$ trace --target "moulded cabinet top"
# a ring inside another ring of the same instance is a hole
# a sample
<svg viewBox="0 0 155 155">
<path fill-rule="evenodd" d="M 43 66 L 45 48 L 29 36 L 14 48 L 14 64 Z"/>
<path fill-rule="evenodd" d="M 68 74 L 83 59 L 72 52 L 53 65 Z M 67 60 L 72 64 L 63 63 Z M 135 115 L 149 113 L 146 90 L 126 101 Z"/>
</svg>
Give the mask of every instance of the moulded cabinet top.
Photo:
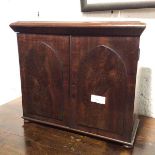
<svg viewBox="0 0 155 155">
<path fill-rule="evenodd" d="M 140 22 L 133 21 L 129 22 L 125 21 L 127 22 L 117 21 L 119 22 L 114 21 L 108 22 L 42 22 L 37 21 L 33 22 L 25 22 L 19 21 L 21 22 L 17 22 L 10 24 L 10 27 L 16 32 L 24 33 L 43 34 L 54 34 L 73 35 L 98 35 L 117 36 L 140 36 L 143 31 L 145 28 L 145 24 Z"/>
</svg>

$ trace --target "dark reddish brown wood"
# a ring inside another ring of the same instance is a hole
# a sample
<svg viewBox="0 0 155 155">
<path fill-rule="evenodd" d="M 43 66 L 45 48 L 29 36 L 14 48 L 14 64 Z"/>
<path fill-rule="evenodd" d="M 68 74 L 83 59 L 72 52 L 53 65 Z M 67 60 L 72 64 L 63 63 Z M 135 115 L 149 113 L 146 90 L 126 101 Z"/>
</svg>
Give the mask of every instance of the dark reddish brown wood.
<svg viewBox="0 0 155 155">
<path fill-rule="evenodd" d="M 78 129 L 100 134 L 101 135 L 107 135 L 107 131 L 108 132 L 114 133 L 109 137 L 114 138 L 116 134 L 126 137 L 130 142 L 134 123 L 133 114 L 134 93 L 138 56 L 139 48 L 138 46 L 139 42 L 139 38 L 125 37 L 127 38 L 117 37 L 72 37 L 71 42 L 71 51 L 75 51 L 71 53 L 71 62 L 71 88 L 72 96 L 73 110 L 78 123 Z M 98 104 L 90 102 L 91 94 L 99 95 L 106 97 L 106 103 L 107 104 L 103 105 Z M 80 116 L 75 114 L 80 113 Z"/>
<path fill-rule="evenodd" d="M 144 24 L 137 22 L 107 22 L 83 23 L 79 22 L 73 23 L 39 22 L 18 22 L 10 25 L 18 34 L 18 39 L 20 66 L 21 73 L 22 89 L 24 119 L 56 126 L 74 131 L 83 133 L 115 141 L 129 145 L 133 145 L 134 140 L 139 121 L 135 112 L 134 106 L 135 90 L 137 66 L 137 62 L 139 58 L 139 39 L 140 35 L 145 28 Z M 106 98 L 105 104 L 99 104 L 91 101 L 91 95 L 98 95 Z"/>
<path fill-rule="evenodd" d="M 79 125 L 86 127 L 86 130 L 90 128 L 114 132 L 115 133 L 122 134 L 124 129 L 123 125 L 124 113 L 124 109 L 126 100 L 127 92 L 127 78 L 125 65 L 120 56 L 112 49 L 106 47 L 104 41 L 101 45 L 96 42 L 97 46 L 93 46 L 93 41 L 91 45 L 89 43 L 90 38 L 84 37 L 82 38 L 76 37 L 72 39 L 72 47 L 71 51 L 74 51 L 73 56 L 74 60 L 71 65 L 72 71 L 71 69 L 71 74 L 74 73 L 72 77 L 72 85 L 76 84 L 75 85 L 74 90 L 76 86 L 77 91 L 75 99 L 75 104 L 78 103 L 76 106 L 77 113 L 82 113 L 77 117 Z M 92 103 L 90 100 L 92 94 L 106 97 L 106 101 L 105 105 L 101 104 Z M 79 47 L 83 47 L 79 53 Z M 120 91 L 118 90 L 122 90 L 122 94 L 120 97 Z M 75 92 L 72 89 L 71 92 Z"/>
<path fill-rule="evenodd" d="M 53 121 L 59 120 L 60 121 L 64 121 L 65 109 L 64 111 L 65 106 L 68 102 L 68 93 L 69 89 L 68 88 L 69 76 L 68 71 L 69 73 L 69 37 L 57 36 L 36 35 L 32 35 L 18 34 L 19 55 L 20 61 L 20 65 L 22 84 L 22 96 L 24 116 L 29 116 L 33 115 L 33 117 L 39 116 L 53 119 Z"/>
<path fill-rule="evenodd" d="M 10 27 L 16 32 L 26 33 L 45 34 L 50 34 L 77 35 L 96 35 L 101 36 L 105 35 L 112 36 L 139 36 L 142 32 L 144 30 L 145 26 L 143 23 L 139 22 L 39 22 L 35 21 L 37 22 L 18 22 L 10 24 Z"/>
</svg>

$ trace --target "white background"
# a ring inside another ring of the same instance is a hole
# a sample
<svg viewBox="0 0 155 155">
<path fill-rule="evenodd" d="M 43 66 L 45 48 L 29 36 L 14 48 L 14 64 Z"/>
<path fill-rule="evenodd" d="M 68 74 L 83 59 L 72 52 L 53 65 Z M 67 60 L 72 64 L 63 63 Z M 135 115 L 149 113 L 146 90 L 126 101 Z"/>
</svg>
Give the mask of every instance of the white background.
<svg viewBox="0 0 155 155">
<path fill-rule="evenodd" d="M 9 23 L 17 21 L 32 21 L 36 20 L 53 21 L 94 21 L 117 20 L 136 20 L 145 22 L 148 25 L 141 37 L 141 41 L 140 45 L 141 51 L 140 59 L 138 67 L 137 85 L 136 92 L 136 97 L 135 102 L 138 102 L 139 106 L 139 110 L 140 114 L 143 114 L 148 116 L 155 117 L 155 38 L 154 40 L 155 32 L 155 9 L 147 9 L 131 10 L 115 11 L 112 14 L 110 11 L 94 13 L 81 13 L 80 8 L 80 0 L 41 0 L 1 0 L 0 3 L 0 60 L 0 105 L 21 96 L 20 83 L 19 67 L 18 60 L 18 53 L 17 46 L 16 35 L 9 27 Z M 39 11 L 39 17 L 37 16 Z"/>
</svg>

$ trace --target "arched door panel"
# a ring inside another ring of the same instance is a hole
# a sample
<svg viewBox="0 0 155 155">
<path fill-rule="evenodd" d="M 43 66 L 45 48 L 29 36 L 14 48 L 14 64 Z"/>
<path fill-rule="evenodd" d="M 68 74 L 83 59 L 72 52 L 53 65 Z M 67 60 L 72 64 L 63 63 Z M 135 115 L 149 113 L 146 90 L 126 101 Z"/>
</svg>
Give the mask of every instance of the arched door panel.
<svg viewBox="0 0 155 155">
<path fill-rule="evenodd" d="M 124 111 L 127 94 L 127 75 L 125 65 L 123 61 L 116 51 L 107 47 L 103 45 L 99 45 L 91 49 L 84 48 L 80 51 L 81 55 L 77 55 L 77 59 L 73 62 L 76 66 L 73 65 L 72 71 L 74 71 L 74 79 L 70 79 L 76 86 L 76 92 L 72 99 L 74 104 L 77 106 L 74 106 L 77 116 L 76 118 L 79 129 L 83 129 L 86 128 L 86 130 L 91 132 L 99 130 L 100 131 L 107 131 L 112 133 L 116 133 L 118 134 L 123 132 L 124 126 Z M 77 42 L 78 38 L 73 38 L 72 47 L 72 51 L 76 52 L 75 42 Z"/>
</svg>

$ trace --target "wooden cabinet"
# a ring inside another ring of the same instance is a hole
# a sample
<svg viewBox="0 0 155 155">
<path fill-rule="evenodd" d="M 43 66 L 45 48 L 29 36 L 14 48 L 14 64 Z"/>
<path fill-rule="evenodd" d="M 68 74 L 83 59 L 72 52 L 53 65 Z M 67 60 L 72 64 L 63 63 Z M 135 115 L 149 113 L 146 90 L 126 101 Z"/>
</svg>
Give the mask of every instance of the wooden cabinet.
<svg viewBox="0 0 155 155">
<path fill-rule="evenodd" d="M 70 130 L 79 132 L 115 141 L 129 145 L 133 145 L 134 140 L 139 121 L 138 121 L 135 107 L 137 103 L 134 103 L 137 66 L 137 62 L 139 58 L 139 37 L 145 27 L 144 23 L 136 22 L 89 22 L 85 23 L 79 22 L 69 23 L 57 22 L 17 22 L 10 25 L 15 32 L 20 32 L 17 34 L 18 42 L 22 90 L 23 114 L 23 118 L 28 120 L 56 126 Z"/>
</svg>

